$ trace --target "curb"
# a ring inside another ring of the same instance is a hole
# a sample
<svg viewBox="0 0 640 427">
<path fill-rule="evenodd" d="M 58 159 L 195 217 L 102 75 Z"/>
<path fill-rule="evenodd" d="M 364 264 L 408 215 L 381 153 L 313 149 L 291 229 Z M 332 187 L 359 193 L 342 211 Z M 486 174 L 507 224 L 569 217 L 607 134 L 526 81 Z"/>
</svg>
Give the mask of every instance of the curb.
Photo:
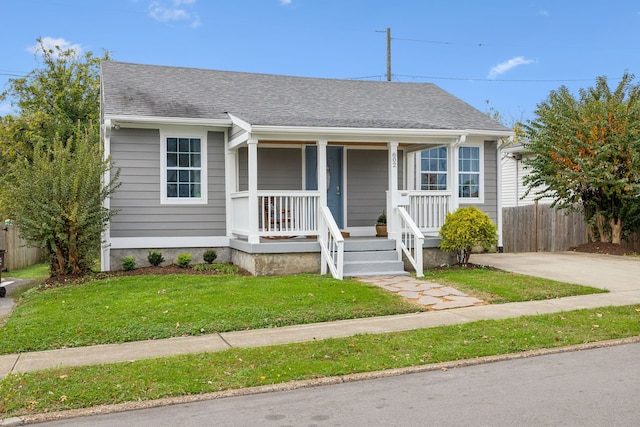
<svg viewBox="0 0 640 427">
<path fill-rule="evenodd" d="M 194 395 L 165 398 L 154 400 L 129 402 L 63 411 L 9 418 L 0 421 L 0 427 L 9 427 L 89 416 L 100 415 L 188 403 L 265 393 L 288 391 L 298 389 L 377 379 L 416 373 L 459 368 L 497 362 L 530 358 L 547 355 L 609 347 L 628 344 L 640 343 L 640 336 L 573 345 L 564 347 L 534 350 L 524 352 L 490 356 L 394 369 L 299 381 L 294 381 L 285 383 Z"/>
</svg>

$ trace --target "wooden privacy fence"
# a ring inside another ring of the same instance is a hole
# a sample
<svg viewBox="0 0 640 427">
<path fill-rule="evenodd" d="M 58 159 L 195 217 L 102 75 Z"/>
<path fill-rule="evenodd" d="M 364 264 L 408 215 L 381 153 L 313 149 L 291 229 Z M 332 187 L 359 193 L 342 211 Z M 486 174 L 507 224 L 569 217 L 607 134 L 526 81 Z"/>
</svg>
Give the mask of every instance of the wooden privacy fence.
<svg viewBox="0 0 640 427">
<path fill-rule="evenodd" d="M 568 214 L 563 210 L 552 208 L 547 204 L 534 203 L 533 205 L 503 208 L 503 248 L 505 252 L 534 252 L 541 251 L 550 252 L 567 250 L 572 247 L 586 243 L 590 241 L 590 235 L 581 211 L 572 212 Z M 621 245 L 640 254 L 640 232 L 633 232 L 622 241 Z"/>
<path fill-rule="evenodd" d="M 548 205 L 535 203 L 531 205 L 503 208 L 503 247 L 505 252 L 534 252 L 541 251 L 550 252 L 567 250 L 571 247 L 589 242 L 587 227 L 581 212 L 572 212 L 567 214 L 565 210 L 559 210 Z"/>
<path fill-rule="evenodd" d="M 5 257 L 4 270 L 10 271 L 19 269 L 43 262 L 44 258 L 44 250 L 38 248 L 28 247 L 26 242 L 18 236 L 18 230 L 14 225 L 4 226 L 0 229 L 0 249 L 6 250 Z"/>
</svg>

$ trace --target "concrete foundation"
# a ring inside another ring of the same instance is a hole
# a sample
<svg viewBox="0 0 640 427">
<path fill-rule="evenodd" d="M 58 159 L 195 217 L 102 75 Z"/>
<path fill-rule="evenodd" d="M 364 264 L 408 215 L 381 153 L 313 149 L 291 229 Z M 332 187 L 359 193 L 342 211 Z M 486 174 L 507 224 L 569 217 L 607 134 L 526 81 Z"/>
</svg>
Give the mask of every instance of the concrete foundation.
<svg viewBox="0 0 640 427">
<path fill-rule="evenodd" d="M 320 273 L 320 253 L 248 253 L 235 249 L 231 249 L 231 262 L 256 276 L 268 276 L 283 275 L 305 273 Z"/>
<path fill-rule="evenodd" d="M 456 258 L 454 254 L 449 253 L 441 251 L 438 247 L 434 247 L 432 248 L 423 248 L 423 267 L 426 271 L 426 269 L 448 264 L 456 264 Z M 404 266 L 405 270 L 410 271 L 415 271 L 412 265 L 404 255 L 403 256 Z"/>
<path fill-rule="evenodd" d="M 254 245 L 236 241 L 232 242 L 232 247 L 216 247 L 217 255 L 216 262 L 230 262 L 256 276 L 272 276 L 305 273 L 319 273 L 321 258 L 317 241 L 308 240 L 292 240 L 281 242 L 271 242 Z M 130 256 L 136 257 L 136 267 L 146 267 L 150 265 L 147 259 L 150 250 L 161 252 L 165 260 L 162 265 L 175 264 L 179 254 L 190 253 L 194 264 L 204 262 L 202 257 L 206 248 L 150 248 L 148 249 L 111 249 L 110 254 L 111 270 L 122 270 L 122 258 Z M 455 263 L 455 255 L 445 253 L 436 247 L 424 247 L 423 252 L 423 265 L 425 269 L 442 265 Z M 408 271 L 413 271 L 413 266 L 404 258 L 404 268 Z"/>
</svg>

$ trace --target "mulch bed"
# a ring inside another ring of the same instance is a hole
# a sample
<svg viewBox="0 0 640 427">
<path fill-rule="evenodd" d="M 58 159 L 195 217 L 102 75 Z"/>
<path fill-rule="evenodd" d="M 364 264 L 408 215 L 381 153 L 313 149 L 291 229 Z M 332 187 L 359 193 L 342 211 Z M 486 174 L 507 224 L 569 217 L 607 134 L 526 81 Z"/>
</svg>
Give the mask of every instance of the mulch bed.
<svg viewBox="0 0 640 427">
<path fill-rule="evenodd" d="M 632 250 L 624 247 L 618 244 L 598 242 L 592 242 L 570 248 L 569 251 L 588 253 L 603 254 L 624 256 L 625 255 L 632 255 L 637 254 Z"/>
<path fill-rule="evenodd" d="M 215 276 L 225 274 L 218 271 L 212 270 L 208 270 L 198 271 L 191 268 L 182 268 L 175 264 L 163 266 L 155 266 L 141 267 L 128 271 L 123 270 L 106 272 L 91 273 L 75 275 L 64 275 L 49 277 L 44 283 L 44 288 L 58 287 L 73 284 L 79 284 L 98 279 L 105 279 L 111 277 L 131 276 L 142 275 L 175 275 L 180 274 L 203 275 L 210 275 Z M 243 269 L 239 269 L 235 275 L 244 276 L 252 276 L 249 272 Z"/>
</svg>

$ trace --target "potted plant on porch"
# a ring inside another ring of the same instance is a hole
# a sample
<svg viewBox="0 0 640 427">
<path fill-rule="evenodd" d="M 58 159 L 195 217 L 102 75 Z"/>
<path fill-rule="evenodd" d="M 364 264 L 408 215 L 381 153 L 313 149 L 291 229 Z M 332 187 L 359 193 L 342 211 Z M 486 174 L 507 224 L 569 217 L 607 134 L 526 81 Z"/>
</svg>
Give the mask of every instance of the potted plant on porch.
<svg viewBox="0 0 640 427">
<path fill-rule="evenodd" d="M 387 237 L 387 218 L 385 212 L 383 211 L 376 221 L 376 236 L 379 237 Z"/>
</svg>

